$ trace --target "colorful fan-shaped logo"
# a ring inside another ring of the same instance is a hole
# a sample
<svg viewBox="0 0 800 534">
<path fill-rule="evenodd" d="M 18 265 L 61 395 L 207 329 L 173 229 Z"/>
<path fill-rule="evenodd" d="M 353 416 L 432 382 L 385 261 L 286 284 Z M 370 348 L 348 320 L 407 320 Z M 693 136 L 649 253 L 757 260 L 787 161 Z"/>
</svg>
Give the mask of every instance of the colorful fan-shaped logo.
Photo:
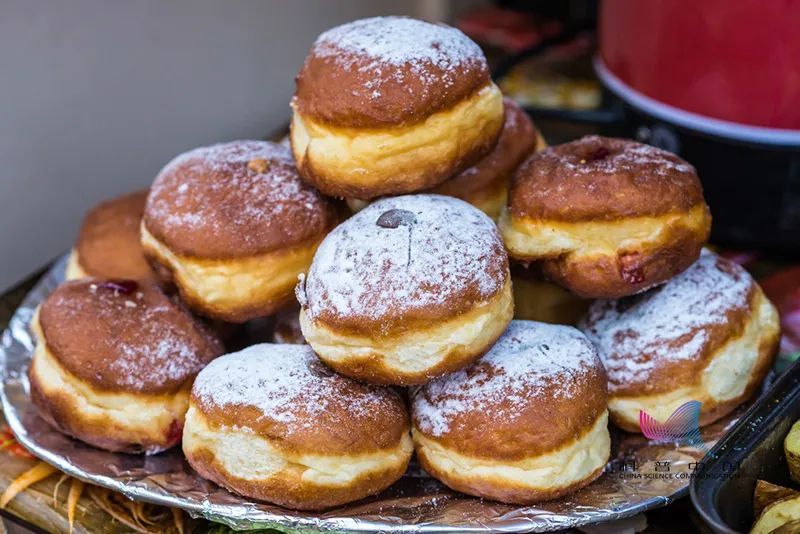
<svg viewBox="0 0 800 534">
<path fill-rule="evenodd" d="M 702 404 L 698 401 L 689 401 L 679 406 L 663 423 L 658 421 L 643 410 L 640 410 L 639 417 L 640 428 L 644 436 L 650 439 L 663 442 L 673 442 L 706 450 L 707 446 L 701 437 L 699 421 Z"/>
</svg>

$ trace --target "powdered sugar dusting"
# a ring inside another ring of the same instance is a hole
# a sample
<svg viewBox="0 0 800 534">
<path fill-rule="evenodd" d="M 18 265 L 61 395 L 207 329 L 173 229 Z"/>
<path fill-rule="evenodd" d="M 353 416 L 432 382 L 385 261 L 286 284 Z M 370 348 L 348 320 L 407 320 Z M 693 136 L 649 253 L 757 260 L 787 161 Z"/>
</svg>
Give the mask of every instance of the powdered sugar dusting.
<svg viewBox="0 0 800 534">
<path fill-rule="evenodd" d="M 53 293 L 46 303 L 49 317 L 56 317 L 52 323 L 57 327 L 49 331 L 57 338 L 51 341 L 70 353 L 62 356 L 78 360 L 85 373 L 104 374 L 115 386 L 140 391 L 158 391 L 178 385 L 195 375 L 210 359 L 217 355 L 213 339 L 199 329 L 189 314 L 174 304 L 156 288 L 149 287 L 145 289 L 122 292 L 101 283 L 80 281 Z M 91 301 L 81 295 L 80 291 L 88 291 Z"/>
<path fill-rule="evenodd" d="M 386 400 L 388 392 L 377 388 L 366 388 L 359 393 L 345 396 L 343 391 L 349 379 L 335 374 L 322 364 L 307 345 L 261 344 L 216 359 L 199 374 L 193 386 L 193 394 L 200 402 L 219 407 L 234 406 L 250 406 L 259 409 L 265 417 L 288 425 L 289 432 L 315 424 L 315 417 L 323 415 L 334 402 L 338 410 L 345 409 L 351 417 L 366 417 L 379 410 L 380 404 Z"/>
<path fill-rule="evenodd" d="M 319 58 L 329 58 L 345 70 L 358 69 L 371 75 L 363 94 L 372 100 L 381 98 L 386 74 L 384 70 L 389 66 L 395 82 L 402 84 L 406 74 L 403 69 L 409 69 L 410 75 L 423 81 L 423 92 L 426 85 L 441 84 L 448 86 L 454 82 L 455 68 L 470 64 L 485 64 L 485 58 L 479 46 L 457 29 L 441 24 L 435 24 L 404 17 L 376 17 L 359 20 L 333 28 L 320 35 L 313 46 L 312 53 Z M 364 64 L 364 58 L 370 59 Z M 431 72 L 432 66 L 437 72 Z M 354 58 L 360 59 L 356 64 Z"/>
<path fill-rule="evenodd" d="M 152 333 L 154 342 L 143 345 L 124 343 L 119 346 L 120 357 L 116 358 L 110 366 L 118 375 L 119 382 L 126 386 L 138 389 L 142 387 L 143 373 L 147 373 L 147 380 L 159 383 L 165 383 L 184 380 L 196 373 L 203 367 L 204 363 L 198 356 L 198 351 L 187 339 L 178 332 L 168 330 Z"/>
<path fill-rule="evenodd" d="M 153 184 L 146 209 L 148 217 L 157 219 L 167 231 L 208 230 L 213 232 L 230 231 L 246 242 L 253 242 L 262 238 L 261 232 L 241 231 L 237 229 L 268 228 L 274 232 L 281 232 L 281 228 L 270 228 L 275 220 L 286 219 L 293 214 L 299 214 L 298 218 L 309 220 L 320 217 L 321 196 L 315 189 L 303 183 L 296 171 L 290 149 L 283 145 L 259 141 L 235 141 L 194 149 L 178 156 L 163 169 Z"/>
<path fill-rule="evenodd" d="M 413 401 L 414 420 L 419 429 L 428 435 L 441 436 L 447 433 L 460 415 L 478 412 L 490 412 L 493 417 L 511 422 L 526 410 L 539 396 L 554 395 L 558 398 L 571 399 L 578 393 L 583 377 L 600 365 L 596 350 L 581 332 L 571 327 L 527 321 L 515 320 L 489 352 L 472 366 L 435 380 L 420 389 Z"/>
<path fill-rule="evenodd" d="M 747 307 L 752 278 L 743 268 L 704 249 L 698 260 L 689 268 L 663 285 L 645 293 L 617 301 L 595 301 L 580 327 L 597 346 L 609 376 L 610 390 L 634 383 L 647 383 L 654 371 L 662 366 L 698 357 L 708 339 L 707 327 L 726 323 L 726 312 Z"/>
<path fill-rule="evenodd" d="M 492 220 L 475 208 L 460 200 L 439 195 L 410 195 L 381 200 L 372 204 L 335 229 L 320 245 L 304 284 L 298 285 L 298 300 L 306 305 L 308 316 L 313 319 L 324 313 L 340 317 L 357 315 L 380 319 L 413 309 L 446 304 L 471 292 L 482 300 L 497 294 L 505 283 L 508 266 L 501 239 Z"/>
</svg>

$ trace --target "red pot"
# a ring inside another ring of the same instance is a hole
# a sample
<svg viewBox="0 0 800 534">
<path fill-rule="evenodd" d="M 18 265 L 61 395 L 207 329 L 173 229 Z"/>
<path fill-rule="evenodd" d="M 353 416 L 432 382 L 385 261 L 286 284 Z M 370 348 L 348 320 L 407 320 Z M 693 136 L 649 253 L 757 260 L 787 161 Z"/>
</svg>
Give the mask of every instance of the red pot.
<svg viewBox="0 0 800 534">
<path fill-rule="evenodd" d="M 598 73 L 610 90 L 635 107 L 651 115 L 690 129 L 719 136 L 754 142 L 787 145 L 800 145 L 800 0 L 603 0 L 600 12 L 600 58 L 597 63 Z"/>
</svg>

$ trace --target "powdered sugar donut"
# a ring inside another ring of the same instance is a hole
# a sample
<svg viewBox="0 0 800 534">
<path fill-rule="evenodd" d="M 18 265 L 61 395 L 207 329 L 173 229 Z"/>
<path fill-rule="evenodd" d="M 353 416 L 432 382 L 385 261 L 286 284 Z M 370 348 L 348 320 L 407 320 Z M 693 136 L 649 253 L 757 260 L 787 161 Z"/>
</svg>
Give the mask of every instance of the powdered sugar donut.
<svg viewBox="0 0 800 534">
<path fill-rule="evenodd" d="M 261 344 L 217 359 L 199 374 L 194 385 L 183 438 L 183 449 L 189 464 L 203 476 L 239 494 L 296 509 L 321 509 L 356 500 L 383 490 L 403 475 L 412 453 L 408 415 L 404 404 L 397 394 L 388 389 L 362 384 L 335 373 L 320 362 L 308 346 Z"/>
<path fill-rule="evenodd" d="M 474 163 L 490 151 L 497 140 L 503 121 L 502 95 L 491 80 L 487 62 L 479 46 L 455 28 L 402 17 L 379 17 L 354 21 L 322 33 L 313 45 L 296 79 L 291 136 L 292 148 L 302 175 L 326 194 L 364 200 L 381 196 L 416 191 L 434 186 Z"/>
<path fill-rule="evenodd" d="M 641 410 L 660 421 L 666 420 L 677 407 L 689 401 L 701 401 L 700 425 L 708 424 L 724 416 L 755 393 L 773 363 L 780 335 L 777 312 L 754 280 L 741 266 L 704 250 L 699 259 L 688 269 L 662 286 L 639 295 L 615 301 L 598 301 L 593 304 L 580 327 L 598 347 L 609 377 L 611 419 L 620 427 L 631 432 L 640 432 L 639 419 Z"/>
<path fill-rule="evenodd" d="M 341 219 L 341 208 L 301 181 L 288 148 L 277 144 L 259 141 L 236 141 L 192 150 L 177 157 L 164 168 L 154 182 L 146 205 L 141 234 L 145 252 L 157 266 L 163 278 L 174 281 L 182 297 L 193 310 L 213 318 L 231 322 L 241 322 L 255 317 L 270 315 L 291 301 L 291 295 L 298 273 L 305 271 L 321 238 Z"/>
<path fill-rule="evenodd" d="M 434 377 L 467 365 L 485 353 L 503 331 L 513 315 L 513 302 L 507 257 L 494 223 L 483 213 L 461 200 L 437 195 L 416 195 L 384 199 L 372 204 L 336 228 L 320 245 L 306 279 L 299 284 L 296 293 L 301 306 L 300 321 L 303 334 L 316 353 L 329 365 L 343 374 L 371 382 L 402 385 L 424 383 Z"/>
<path fill-rule="evenodd" d="M 607 407 L 606 376 L 595 349 L 586 337 L 573 327 L 515 320 L 487 354 L 467 368 L 435 380 L 419 389 L 412 400 L 412 432 L 418 459 L 427 472 L 452 488 L 473 495 L 511 503 L 528 504 L 561 496 L 588 484 L 602 472 L 610 453 Z"/>
<path fill-rule="evenodd" d="M 222 352 L 220 342 L 184 309 L 172 301 L 154 285 L 125 281 L 107 281 L 85 278 L 60 285 L 42 304 L 32 325 L 37 342 L 29 373 L 31 396 L 41 415 L 60 430 L 92 445 L 114 451 L 156 453 L 179 443 L 193 377 L 210 361 Z"/>
<path fill-rule="evenodd" d="M 508 204 L 498 223 L 511 257 L 523 261 L 541 261 L 542 272 L 553 281 L 584 298 L 617 298 L 637 293 L 664 282 L 685 269 L 695 261 L 709 236 L 711 217 L 703 197 L 702 186 L 693 167 L 674 154 L 629 140 L 588 136 L 572 142 L 550 147 L 531 156 L 515 173 L 509 193 Z"/>
</svg>

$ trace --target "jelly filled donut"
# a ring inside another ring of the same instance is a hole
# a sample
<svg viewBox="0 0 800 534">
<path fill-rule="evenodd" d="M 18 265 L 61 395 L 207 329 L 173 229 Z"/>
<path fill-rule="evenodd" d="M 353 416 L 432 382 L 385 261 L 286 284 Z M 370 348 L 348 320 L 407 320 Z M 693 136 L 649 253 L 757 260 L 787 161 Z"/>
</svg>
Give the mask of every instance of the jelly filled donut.
<svg viewBox="0 0 800 534">
<path fill-rule="evenodd" d="M 502 94 L 491 80 L 486 59 L 478 46 L 457 29 L 403 17 L 383 17 L 358 20 L 332 29 L 318 36 L 296 79 L 296 92 L 292 102 L 291 144 L 301 175 L 326 194 L 363 200 L 421 190 L 434 186 L 473 164 L 489 152 L 497 141 L 503 122 Z"/>
<path fill-rule="evenodd" d="M 156 282 L 158 278 L 148 263 L 144 255 L 140 239 L 140 226 L 148 191 L 144 190 L 128 194 L 99 204 L 87 213 L 80 228 L 78 238 L 69 258 L 66 273 L 66 279 L 82 278 L 87 276 L 111 279 L 128 279 L 146 282 Z"/>
<path fill-rule="evenodd" d="M 511 99 L 505 98 L 504 103 L 505 120 L 502 132 L 494 149 L 476 164 L 426 192 L 447 195 L 462 199 L 480 209 L 492 218 L 496 220 L 506 203 L 509 183 L 513 172 L 534 150 L 544 150 L 546 143 L 524 110 Z M 361 210 L 368 202 L 348 198 L 348 204 L 353 211 Z"/>
<path fill-rule="evenodd" d="M 409 431 L 409 420 L 406 408 L 399 396 L 389 389 L 363 384 L 334 373 L 319 361 L 307 345 L 260 344 L 217 359 L 199 374 L 194 385 L 183 438 L 183 449 L 188 461 L 199 474 L 241 495 L 295 509 L 314 510 L 340 505 L 380 492 L 402 476 L 413 452 Z"/>
<path fill-rule="evenodd" d="M 230 322 L 241 322 L 255 317 L 270 315 L 291 301 L 293 288 L 298 274 L 306 270 L 317 246 L 327 232 L 340 220 L 340 208 L 301 181 L 288 148 L 273 143 L 257 141 L 235 141 L 192 150 L 176 158 L 164 168 L 156 179 L 147 202 L 141 232 L 144 249 L 165 279 L 174 281 L 182 297 L 193 310 L 210 317 Z"/>
<path fill-rule="evenodd" d="M 31 397 L 43 418 L 65 433 L 97 447 L 113 451 L 156 453 L 179 443 L 193 378 L 210 361 L 222 352 L 220 342 L 185 310 L 165 295 L 157 286 L 129 281 L 107 281 L 85 278 L 64 283 L 43 301 L 33 324 L 37 342 L 29 374 Z"/>
<path fill-rule="evenodd" d="M 591 298 L 617 298 L 633 294 L 662 283 L 685 269 L 696 260 L 709 234 L 711 218 L 703 197 L 702 187 L 693 167 L 675 155 L 659 149 L 627 140 L 588 136 L 573 142 L 548 148 L 531 156 L 516 172 L 510 189 L 508 206 L 501 216 L 499 225 L 510 256 L 521 261 L 542 260 L 542 270 L 548 278 L 582 297 Z"/>
<path fill-rule="evenodd" d="M 503 331 L 513 315 L 513 301 L 507 257 L 494 223 L 483 213 L 461 200 L 438 195 L 414 195 L 383 199 L 372 204 L 339 226 L 320 245 L 307 276 L 297 287 L 297 296 L 301 305 L 300 322 L 304 337 L 323 361 L 343 374 L 370 382 L 400 385 L 425 383 L 434 377 L 465 366 L 485 353 Z"/>
<path fill-rule="evenodd" d="M 412 399 L 412 433 L 418 460 L 427 472 L 451 488 L 472 495 L 510 503 L 529 504 L 562 496 L 588 484 L 600 475 L 610 455 L 610 439 L 608 427 L 606 376 L 596 350 L 581 332 L 572 327 L 525 321 L 512 321 L 508 329 L 487 354 L 468 368 L 437 379 L 419 389 Z"/>
<path fill-rule="evenodd" d="M 754 394 L 772 365 L 780 336 L 777 312 L 757 284 L 741 266 L 704 250 L 699 259 L 687 270 L 663 285 L 642 294 L 614 301 L 596 301 L 581 324 L 581 328 L 597 346 L 608 373 L 610 397 L 609 406 L 612 422 L 629 432 L 640 432 L 640 410 L 662 423 L 681 405 L 690 401 L 701 401 L 700 425 L 708 424 L 724 416 Z"/>
</svg>

